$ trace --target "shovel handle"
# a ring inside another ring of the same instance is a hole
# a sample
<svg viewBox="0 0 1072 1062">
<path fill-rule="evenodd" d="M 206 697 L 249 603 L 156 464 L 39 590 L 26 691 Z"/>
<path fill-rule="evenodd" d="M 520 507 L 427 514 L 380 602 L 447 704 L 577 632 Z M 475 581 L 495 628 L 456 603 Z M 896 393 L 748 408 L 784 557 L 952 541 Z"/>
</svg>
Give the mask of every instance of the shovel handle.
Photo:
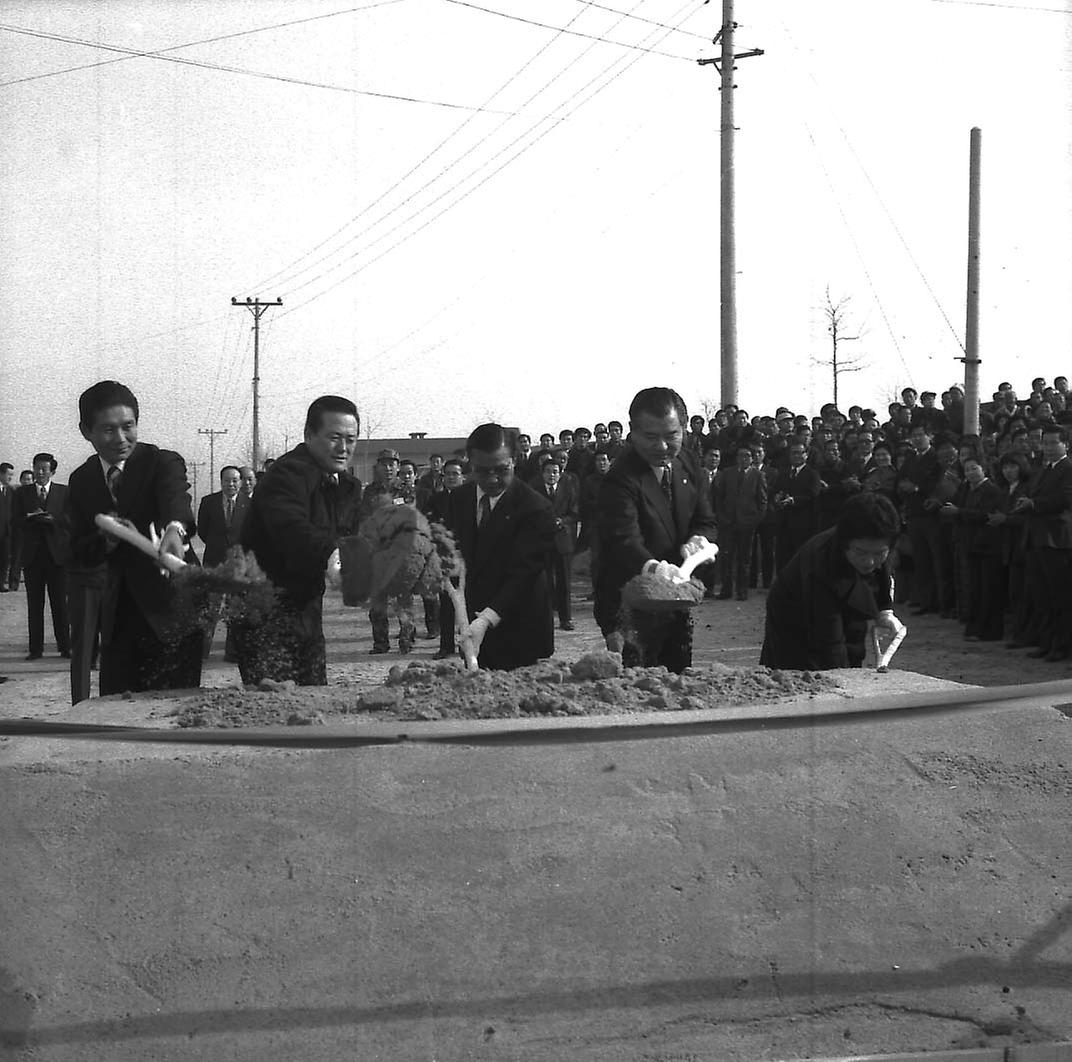
<svg viewBox="0 0 1072 1062">
<path fill-rule="evenodd" d="M 693 571 L 702 564 L 715 559 L 718 554 L 718 546 L 711 542 L 685 559 L 679 566 L 682 575 L 686 581 L 691 577 Z"/>
<path fill-rule="evenodd" d="M 108 514 L 98 513 L 94 518 L 96 525 L 104 532 L 132 546 L 152 558 L 163 568 L 174 575 L 187 567 L 186 562 L 169 554 L 162 554 L 149 538 Z"/>
</svg>

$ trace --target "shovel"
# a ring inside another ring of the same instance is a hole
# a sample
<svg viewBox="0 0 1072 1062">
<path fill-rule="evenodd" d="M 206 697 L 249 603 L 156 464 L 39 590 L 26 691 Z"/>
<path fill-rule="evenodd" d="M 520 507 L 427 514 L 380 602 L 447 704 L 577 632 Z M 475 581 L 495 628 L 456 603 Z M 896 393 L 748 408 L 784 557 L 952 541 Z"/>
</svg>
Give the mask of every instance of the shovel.
<svg viewBox="0 0 1072 1062">
<path fill-rule="evenodd" d="M 876 659 L 876 671 L 883 674 L 888 671 L 889 663 L 907 634 L 907 626 L 899 624 L 885 650 L 882 651 L 878 627 L 872 626 L 871 633 L 872 645 Z"/>
<path fill-rule="evenodd" d="M 685 559 L 680 566 L 681 578 L 677 580 L 659 580 L 666 583 L 667 596 L 654 598 L 643 595 L 634 579 L 627 582 L 622 590 L 622 602 L 632 610 L 648 612 L 660 612 L 690 609 L 699 604 L 700 598 L 690 596 L 686 597 L 674 597 L 674 587 L 682 586 L 688 583 L 694 570 L 702 564 L 715 559 L 719 552 L 717 544 L 709 543 Z"/>
</svg>

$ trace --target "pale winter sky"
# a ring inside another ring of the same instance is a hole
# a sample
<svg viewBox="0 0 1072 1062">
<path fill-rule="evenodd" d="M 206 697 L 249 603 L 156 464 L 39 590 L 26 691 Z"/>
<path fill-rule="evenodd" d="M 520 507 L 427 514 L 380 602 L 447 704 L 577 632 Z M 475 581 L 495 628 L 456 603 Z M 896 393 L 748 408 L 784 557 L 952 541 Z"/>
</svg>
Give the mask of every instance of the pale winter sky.
<svg viewBox="0 0 1072 1062">
<path fill-rule="evenodd" d="M 620 417 L 640 386 L 674 385 L 693 409 L 719 398 L 718 97 L 715 67 L 698 65 L 721 21 L 720 0 L 393 0 L 78 0 L 3 0 L 0 16 L 0 456 L 23 468 L 40 448 L 61 458 L 61 481 L 88 451 L 76 430 L 76 395 L 97 378 L 120 378 L 140 395 L 143 438 L 177 449 L 208 472 L 207 428 L 220 429 L 215 462 L 248 458 L 251 437 L 252 317 L 230 297 L 283 298 L 262 320 L 261 441 L 269 454 L 298 439 L 307 402 L 324 391 L 354 396 L 371 435 L 464 435 L 480 420 L 497 419 L 535 432 Z M 940 391 L 959 378 L 965 318 L 969 128 L 983 129 L 981 387 L 1070 372 L 1072 341 L 1072 4 L 966 0 L 736 0 L 737 50 L 765 49 L 736 72 L 740 401 L 754 413 L 784 405 L 812 414 L 830 393 L 822 296 L 847 297 L 864 371 L 842 377 L 841 402 L 884 405 L 905 382 Z"/>
</svg>

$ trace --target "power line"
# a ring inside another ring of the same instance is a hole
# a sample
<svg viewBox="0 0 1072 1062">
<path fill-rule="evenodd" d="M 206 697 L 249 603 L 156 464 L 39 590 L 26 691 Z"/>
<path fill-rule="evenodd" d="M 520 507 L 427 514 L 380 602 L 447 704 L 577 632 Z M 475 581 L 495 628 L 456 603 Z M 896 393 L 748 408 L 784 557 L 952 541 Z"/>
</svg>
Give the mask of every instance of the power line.
<svg viewBox="0 0 1072 1062">
<path fill-rule="evenodd" d="M 231 33 L 151 51 L 144 54 L 158 57 L 176 51 L 201 45 L 219 42 L 301 24 L 403 2 L 405 0 L 378 0 L 378 2 L 337 11 Z M 70 73 L 128 61 L 138 55 L 124 55 L 119 57 L 4 81 L 0 81 L 0 87 L 25 83 Z"/>
<path fill-rule="evenodd" d="M 976 6 L 1000 8 L 1019 11 L 1041 12 L 1068 15 L 1072 15 L 1072 11 L 1067 8 L 1062 9 L 994 2 L 994 0 L 930 0 L 934 2 L 952 4 L 963 6 Z"/>
<path fill-rule="evenodd" d="M 295 265 L 314 254 L 350 226 L 372 210 L 464 130 L 474 119 L 475 115 L 469 115 L 430 151 L 375 199 L 314 247 L 265 279 L 248 286 L 247 290 L 260 290 L 290 272 Z M 339 247 L 297 271 L 291 280 L 331 257 L 348 244 L 359 238 L 403 206 L 432 182 L 427 182 L 414 193 L 383 215 L 377 221 L 346 241 Z M 559 39 L 557 35 L 542 46 L 517 70 L 490 95 L 480 105 L 485 108 L 519 77 Z M 492 136 L 507 123 L 505 119 L 432 179 L 434 181 Z M 583 12 L 578 12 L 568 25 L 580 18 Z M 521 105 L 521 111 L 535 97 L 531 97 Z M 572 67 L 572 61 L 560 73 Z M 544 88 L 554 82 L 554 77 Z"/>
<path fill-rule="evenodd" d="M 687 57 L 610 39 L 573 30 L 565 30 L 561 27 L 555 26 L 488 8 L 472 3 L 467 0 L 447 0 L 447 2 L 501 17 L 510 20 L 545 29 L 561 32 L 599 42 L 692 63 L 694 61 Z"/>
<path fill-rule="evenodd" d="M 468 111 L 481 109 L 457 103 L 425 99 L 306 80 L 287 76 L 200 61 L 161 53 L 128 48 L 15 26 L 0 24 L 0 31 L 120 53 L 127 56 L 153 59 L 188 66 L 266 79 L 299 86 L 319 88 L 376 98 Z M 504 114 L 510 112 L 488 111 L 494 114 Z"/>
<path fill-rule="evenodd" d="M 465 176 L 427 203 L 413 211 L 410 215 L 369 243 L 355 251 L 320 273 L 285 292 L 290 295 L 314 283 L 328 274 L 342 267 L 346 261 L 350 261 L 369 250 L 398 231 L 408 223 L 418 217 L 489 165 L 520 141 L 534 132 L 544 122 L 554 117 L 555 113 L 565 107 L 608 71 L 623 61 L 623 57 L 616 60 L 564 100 L 550 114 L 539 119 L 536 123 L 513 139 Z M 487 139 L 508 123 L 504 120 L 484 138 L 465 152 L 405 199 L 360 232 L 345 242 L 342 246 L 354 242 L 362 236 L 368 233 L 378 224 L 404 206 L 474 151 Z M 547 81 L 521 104 L 520 109 L 522 111 L 568 70 L 578 63 L 594 49 L 595 45 L 591 43 L 584 51 Z M 339 253 L 340 248 L 317 261 L 325 261 L 335 254 Z M 423 225 L 409 235 L 414 235 L 427 226 Z M 455 202 L 460 201 L 468 196 L 475 188 L 461 197 Z M 639 0 L 633 10 L 640 7 L 644 0 Z M 566 119 L 558 117 L 556 124 Z M 646 35 L 650 37 L 655 35 L 653 31 Z M 307 271 L 312 265 L 296 274 Z M 292 311 L 284 311 L 283 316 Z M 301 303 L 296 309 L 307 303 Z M 434 216 L 439 217 L 444 211 Z M 373 260 L 378 261 L 382 255 Z M 476 187 L 485 182 L 481 181 Z"/>
<path fill-rule="evenodd" d="M 629 13 L 588 0 L 577 0 L 577 2 L 584 3 L 589 7 L 615 14 L 640 22 L 657 27 L 667 29 L 702 40 L 706 44 L 710 44 L 710 35 L 679 29 L 658 21 L 649 19 Z"/>
<path fill-rule="evenodd" d="M 481 180 L 414 230 L 373 258 L 315 295 L 283 312 L 280 316 L 285 316 L 309 304 L 371 266 L 402 244 L 416 235 L 448 211 L 458 205 L 537 143 L 553 129 L 557 127 L 557 121 L 555 125 L 542 131 L 536 137 Z M 613 75 L 586 98 L 574 106 L 567 114 L 571 114 L 587 103 L 625 73 L 644 56 L 642 52 L 629 60 L 623 68 Z M 460 186 L 466 180 L 537 128 L 534 126 L 514 140 L 471 173 L 431 202 L 435 203 Z M 602 77 L 623 61 L 624 56 L 610 64 L 555 109 L 560 110 Z M 694 0 L 690 0 L 676 11 L 675 15 L 686 8 L 692 6 Z M 433 204 L 430 203 L 406 220 L 411 220 Z M 679 25 L 694 15 L 695 11 L 684 16 Z M 406 222 L 402 222 L 391 231 L 395 231 Z M 668 31 L 660 40 L 669 35 Z M 356 253 L 349 258 L 356 257 Z"/>
</svg>

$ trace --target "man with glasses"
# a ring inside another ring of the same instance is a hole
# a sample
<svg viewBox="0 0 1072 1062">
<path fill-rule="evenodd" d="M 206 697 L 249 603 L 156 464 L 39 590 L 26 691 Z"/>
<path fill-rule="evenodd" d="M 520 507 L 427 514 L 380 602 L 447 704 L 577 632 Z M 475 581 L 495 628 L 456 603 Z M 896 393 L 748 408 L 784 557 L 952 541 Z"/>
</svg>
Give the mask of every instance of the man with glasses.
<svg viewBox="0 0 1072 1062">
<path fill-rule="evenodd" d="M 489 423 L 478 426 L 467 439 L 466 450 L 472 481 L 453 490 L 446 502 L 447 525 L 453 531 L 466 566 L 465 595 L 470 617 L 470 632 L 481 668 L 504 670 L 530 665 L 554 653 L 554 622 L 546 574 L 547 555 L 554 549 L 555 527 L 550 501 L 514 475 L 514 437 L 499 424 Z"/>
</svg>

